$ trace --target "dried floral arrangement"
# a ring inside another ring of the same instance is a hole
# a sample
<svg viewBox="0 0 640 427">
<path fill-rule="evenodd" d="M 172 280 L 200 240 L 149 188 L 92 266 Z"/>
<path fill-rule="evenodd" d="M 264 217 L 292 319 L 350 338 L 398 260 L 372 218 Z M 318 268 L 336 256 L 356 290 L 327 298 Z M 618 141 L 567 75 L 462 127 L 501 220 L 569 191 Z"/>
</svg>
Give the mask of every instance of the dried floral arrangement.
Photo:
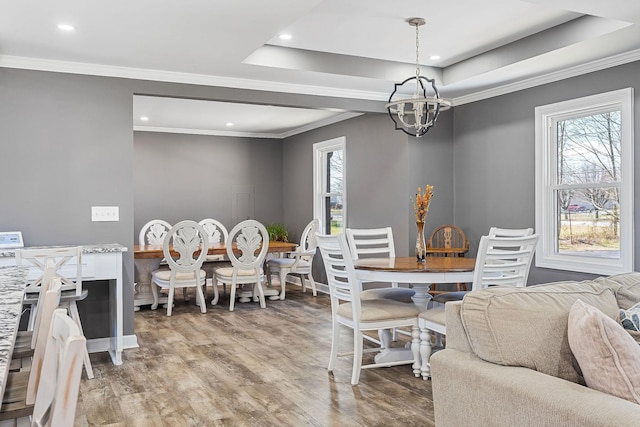
<svg viewBox="0 0 640 427">
<path fill-rule="evenodd" d="M 431 200 L 433 196 L 433 185 L 426 185 L 424 191 L 419 187 L 415 197 L 414 205 L 414 209 L 415 217 L 417 222 L 424 222 L 430 205 Z"/>
</svg>

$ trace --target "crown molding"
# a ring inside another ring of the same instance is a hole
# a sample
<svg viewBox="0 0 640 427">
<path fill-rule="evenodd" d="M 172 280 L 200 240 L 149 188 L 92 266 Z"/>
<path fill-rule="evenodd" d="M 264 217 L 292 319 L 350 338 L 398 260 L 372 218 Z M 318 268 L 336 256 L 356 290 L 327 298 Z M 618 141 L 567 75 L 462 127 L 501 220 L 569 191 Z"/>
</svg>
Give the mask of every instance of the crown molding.
<svg viewBox="0 0 640 427">
<path fill-rule="evenodd" d="M 299 134 L 322 127 L 326 126 L 343 121 L 356 117 L 363 115 L 363 113 L 346 112 L 341 114 L 308 124 L 306 125 L 281 134 L 281 138 L 287 138 Z"/>
<path fill-rule="evenodd" d="M 378 101 L 388 101 L 388 93 L 351 90 L 327 87 L 215 76 L 134 68 L 41 59 L 23 57 L 0 55 L 0 67 L 111 77 L 222 87 L 287 93 Z M 539 76 L 452 98 L 444 97 L 452 102 L 453 107 L 479 101 L 593 72 L 640 60 L 640 48 L 632 51 L 612 56 Z M 270 138 L 281 138 L 281 136 L 258 136 Z M 197 130 L 188 133 L 198 134 Z M 440 92 L 447 92 L 443 87 Z"/>
<path fill-rule="evenodd" d="M 73 62 L 14 56 L 0 55 L 0 67 L 98 76 L 178 83 L 254 90 L 320 96 L 378 101 L 387 101 L 388 94 L 377 92 L 353 90 L 329 87 L 238 78 L 156 70 Z"/>
<path fill-rule="evenodd" d="M 132 126 L 134 131 L 167 133 L 188 134 L 214 136 L 240 137 L 249 138 L 274 139 L 283 139 L 315 129 L 363 115 L 363 113 L 346 112 L 335 116 L 311 123 L 301 127 L 282 133 L 259 133 L 249 132 L 227 131 L 203 129 L 197 129 L 177 128 L 137 125 Z"/>
<path fill-rule="evenodd" d="M 593 61 L 583 64 L 531 78 L 514 83 L 502 85 L 495 88 L 489 89 L 458 97 L 451 99 L 453 107 L 482 100 L 547 84 L 573 77 L 621 65 L 640 60 L 640 49 Z"/>
<path fill-rule="evenodd" d="M 212 136 L 240 137 L 247 138 L 276 139 L 282 139 L 281 134 L 265 133 L 239 132 L 233 131 L 226 131 L 202 129 L 176 128 L 133 125 L 133 131 L 183 134 L 203 135 Z"/>
</svg>

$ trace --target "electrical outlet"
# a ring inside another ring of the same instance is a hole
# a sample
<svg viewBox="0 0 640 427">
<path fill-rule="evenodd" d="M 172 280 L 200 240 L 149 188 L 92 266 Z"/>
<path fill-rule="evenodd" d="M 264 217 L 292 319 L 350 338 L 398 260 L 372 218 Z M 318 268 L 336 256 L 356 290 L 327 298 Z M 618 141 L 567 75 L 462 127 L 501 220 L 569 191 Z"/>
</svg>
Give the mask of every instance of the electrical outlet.
<svg viewBox="0 0 640 427">
<path fill-rule="evenodd" d="M 91 220 L 95 222 L 115 221 L 115 222 L 119 221 L 119 206 L 93 206 L 91 209 Z"/>
</svg>

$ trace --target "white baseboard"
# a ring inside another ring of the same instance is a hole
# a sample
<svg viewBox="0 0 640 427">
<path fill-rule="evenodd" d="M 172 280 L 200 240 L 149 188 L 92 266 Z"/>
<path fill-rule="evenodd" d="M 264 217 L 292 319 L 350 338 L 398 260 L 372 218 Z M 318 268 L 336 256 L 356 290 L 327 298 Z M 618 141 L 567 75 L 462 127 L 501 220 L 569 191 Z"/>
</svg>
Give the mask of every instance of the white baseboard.
<svg viewBox="0 0 640 427">
<path fill-rule="evenodd" d="M 109 350 L 110 346 L 111 338 L 106 337 L 104 338 L 100 338 L 87 340 L 87 348 L 89 353 L 104 352 Z M 123 336 L 123 349 L 139 348 L 137 337 L 134 333 L 133 335 L 129 335 Z"/>
</svg>

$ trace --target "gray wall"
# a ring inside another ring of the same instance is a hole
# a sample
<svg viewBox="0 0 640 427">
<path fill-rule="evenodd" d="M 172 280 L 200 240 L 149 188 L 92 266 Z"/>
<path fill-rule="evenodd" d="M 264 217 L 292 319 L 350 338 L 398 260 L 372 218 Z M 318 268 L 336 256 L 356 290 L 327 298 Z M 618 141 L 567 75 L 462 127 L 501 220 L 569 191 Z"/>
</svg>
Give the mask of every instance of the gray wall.
<svg viewBox="0 0 640 427">
<path fill-rule="evenodd" d="M 232 220 L 232 186 L 253 186 L 255 201 L 254 218 L 266 224 L 283 221 L 282 176 L 282 144 L 280 140 L 141 132 L 134 132 L 134 167 L 135 220 L 134 225 L 136 236 L 144 224 L 152 219 L 163 219 L 172 224 L 185 219 L 199 220 L 210 217 L 221 221 L 229 230 L 235 225 Z"/>
<path fill-rule="evenodd" d="M 0 169 L 0 180 L 4 183 L 0 208 L 0 230 L 22 230 L 27 245 L 107 243 L 119 242 L 131 250 L 124 254 L 124 335 L 134 334 L 133 289 L 134 202 L 132 106 L 134 94 L 168 96 L 314 108 L 340 108 L 365 112 L 380 111 L 380 102 L 235 89 L 23 70 L 0 67 L 0 157 L 3 165 Z M 105 303 L 108 294 L 103 283 L 90 284 L 90 299 L 79 306 L 88 338 L 106 336 L 108 325 Z M 95 223 L 90 221 L 90 207 L 94 205 L 114 205 L 120 207 L 120 221 L 113 223 Z M 265 215 L 266 220 L 281 218 L 277 211 L 269 210 Z M 283 172 L 273 169 L 275 176 Z"/>
<path fill-rule="evenodd" d="M 284 179 L 283 189 L 284 209 L 284 221 L 296 238 L 313 215 L 313 144 L 343 136 L 346 140 L 347 227 L 364 228 L 389 226 L 393 228 L 396 251 L 400 257 L 414 253 L 416 231 L 411 199 L 418 187 L 427 184 L 434 184 L 436 196 L 433 200 L 425 228 L 429 233 L 435 226 L 453 221 L 453 185 L 451 127 L 452 115 L 447 113 L 442 116 L 438 126 L 421 138 L 411 138 L 399 131 L 395 131 L 389 116 L 382 114 L 369 114 L 285 139 L 283 147 Z M 313 273 L 319 280 L 323 280 L 324 274 L 321 267 Z"/>
<path fill-rule="evenodd" d="M 486 234 L 491 226 L 512 227 L 535 227 L 535 200 L 534 142 L 535 136 L 534 109 L 538 106 L 628 87 L 635 88 L 635 129 L 636 141 L 640 133 L 640 61 L 486 100 L 456 107 L 454 111 L 454 174 L 456 178 L 454 206 L 456 224 L 462 227 L 469 235 L 474 253 L 481 235 Z M 543 283 L 548 281 L 589 278 L 594 276 L 584 274 L 547 269 L 532 268 L 529 283 Z M 640 246 L 638 215 L 640 198 L 635 197 L 636 263 L 640 254 Z M 640 173 L 635 173 L 635 193 L 640 195 Z M 640 148 L 635 147 L 635 164 L 640 158 Z"/>
<path fill-rule="evenodd" d="M 120 243 L 131 248 L 133 229 L 132 146 L 132 97 L 127 91 L 114 90 L 113 80 L 81 76 L 65 76 L 60 74 L 31 72 L 0 68 L 0 157 L 2 161 L 0 179 L 3 183 L 0 217 L 0 230 L 21 230 L 27 246 L 59 244 Z M 96 324 L 102 333 L 108 331 L 106 312 L 108 308 L 99 303 L 107 297 L 107 286 L 91 286 L 89 299 L 81 305 L 81 316 L 88 327 L 87 336 L 102 335 L 93 331 L 90 325 Z M 124 309 L 126 314 L 124 334 L 133 334 L 133 307 L 131 286 L 133 275 L 133 254 L 129 252 L 124 254 Z M 121 221 L 117 222 L 90 222 L 90 210 L 93 205 L 119 206 Z"/>
</svg>

